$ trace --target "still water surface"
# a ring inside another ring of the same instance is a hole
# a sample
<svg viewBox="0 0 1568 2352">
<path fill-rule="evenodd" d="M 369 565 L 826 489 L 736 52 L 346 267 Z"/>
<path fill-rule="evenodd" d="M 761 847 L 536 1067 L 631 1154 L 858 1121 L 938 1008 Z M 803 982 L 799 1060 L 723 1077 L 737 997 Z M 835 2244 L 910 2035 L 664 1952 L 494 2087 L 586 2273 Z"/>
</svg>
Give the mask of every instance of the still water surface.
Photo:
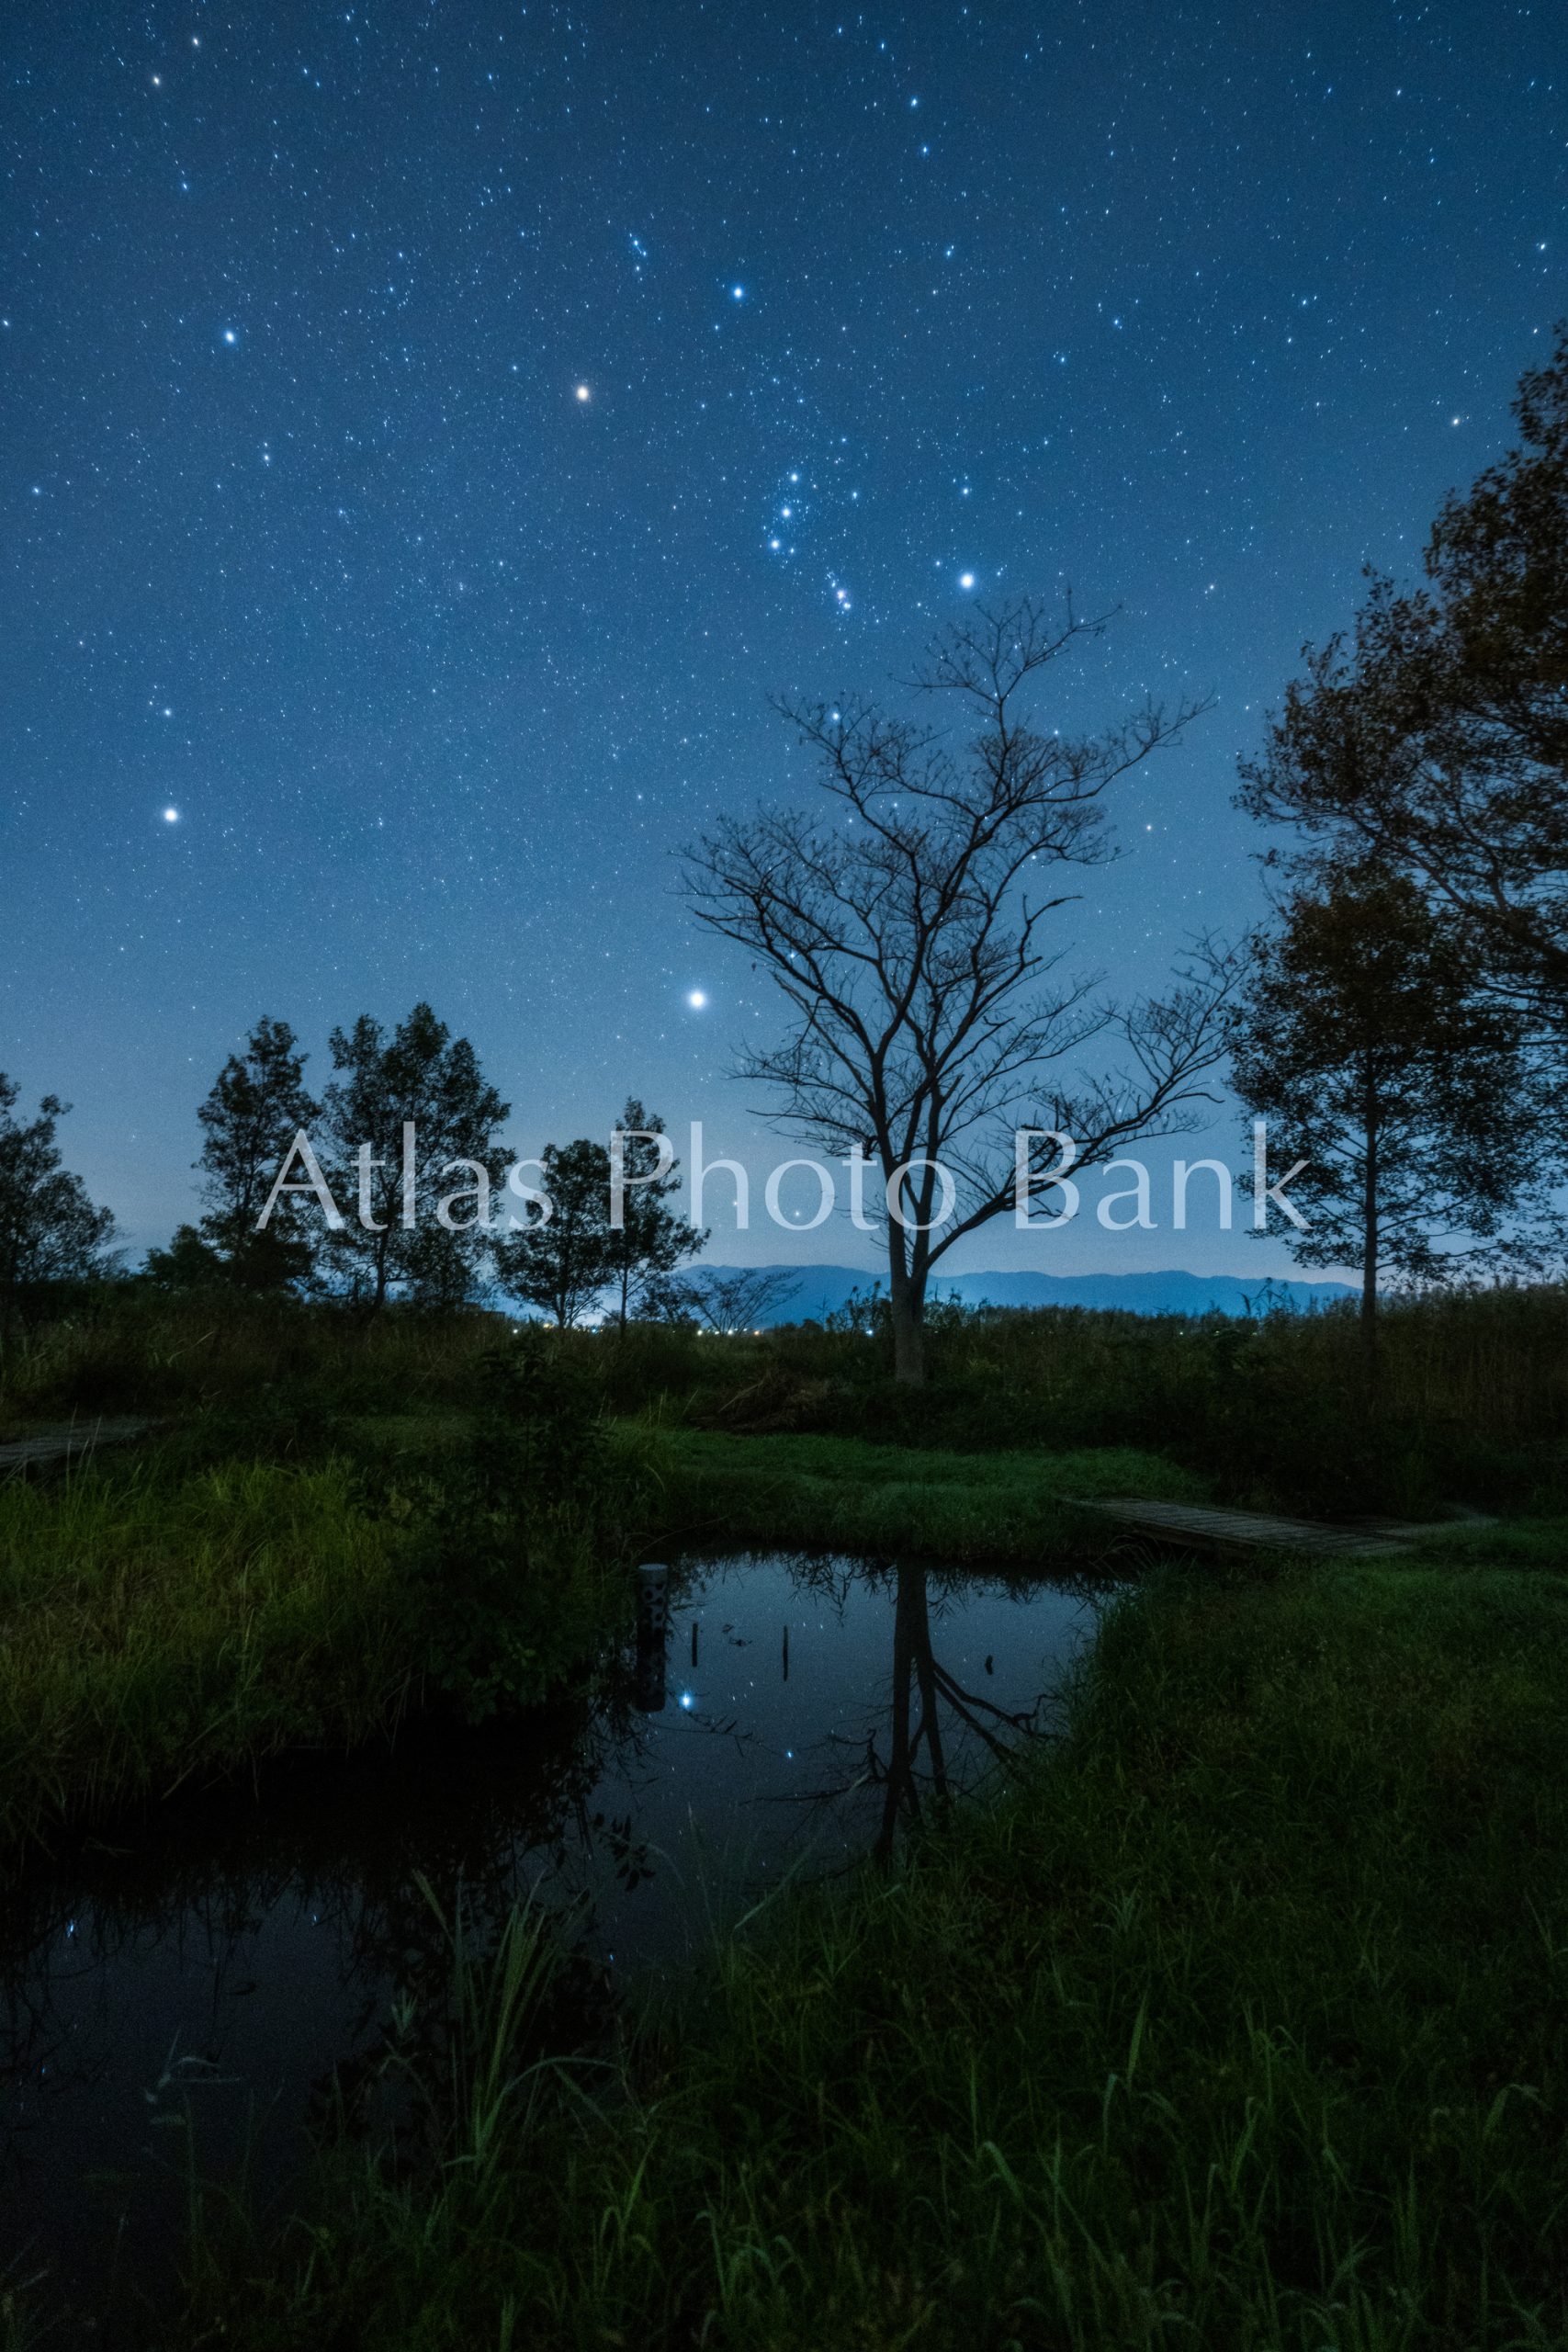
<svg viewBox="0 0 1568 2352">
<path fill-rule="evenodd" d="M 1099 1603 L 1089 1588 L 847 1557 L 692 1557 L 673 1569 L 667 1644 L 615 1663 L 589 1698 L 472 1731 L 423 1725 L 347 1759 L 280 1765 L 250 1783 L 185 1798 L 23 1885 L 0 1923 L 0 2264 L 47 2272 L 79 2312 L 99 2301 L 111 2276 L 156 2289 L 177 2248 L 186 2155 L 222 2177 L 248 2144 L 253 2181 L 264 2194 L 285 2186 L 336 2070 L 375 2053 L 399 1993 L 440 1988 L 446 1954 L 421 1875 L 448 1915 L 459 1894 L 479 1935 L 524 1894 L 571 1908 L 587 1951 L 610 1982 L 700 1952 L 718 1922 L 788 1872 L 829 1870 L 892 1844 L 902 1823 L 981 1774 L 997 1748 L 1052 1728 L 1065 1676 L 1094 1632 Z"/>
</svg>

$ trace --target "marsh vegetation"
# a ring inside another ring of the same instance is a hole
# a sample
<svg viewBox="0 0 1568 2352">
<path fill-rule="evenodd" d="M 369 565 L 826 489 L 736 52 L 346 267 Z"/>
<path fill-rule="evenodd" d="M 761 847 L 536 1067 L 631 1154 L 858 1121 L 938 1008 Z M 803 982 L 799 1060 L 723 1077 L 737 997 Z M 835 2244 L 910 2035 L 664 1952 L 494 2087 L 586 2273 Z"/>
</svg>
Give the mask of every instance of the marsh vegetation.
<svg viewBox="0 0 1568 2352">
<path fill-rule="evenodd" d="M 215 1317 L 205 1303 L 109 1283 L 14 1339 L 6 1357 L 5 1435 L 74 1415 L 140 1409 L 157 1423 L 141 1445 L 0 1486 L 6 1869 L 24 1894 L 85 1829 L 134 1848 L 172 1791 L 220 1805 L 232 1773 L 282 1751 L 363 1752 L 367 1740 L 510 1738 L 543 1698 L 583 1708 L 630 1639 L 636 1561 L 726 1543 L 1096 1575 L 1128 1584 L 1075 1689 L 1065 1739 L 1011 1751 L 990 1789 L 930 1803 L 847 1877 L 789 1886 L 652 2005 L 635 1987 L 587 2022 L 564 1996 L 581 1959 L 547 1906 L 473 1908 L 445 1885 L 381 2066 L 382 2090 L 319 2117 L 315 2155 L 272 2211 L 215 2188 L 197 2199 L 178 2292 L 123 2327 L 155 2343 L 563 2343 L 1158 2346 L 1179 2332 L 1247 2345 L 1551 2344 L 1561 2339 L 1559 1957 L 1568 1917 L 1568 1816 L 1555 1797 L 1564 1598 L 1563 1293 L 1549 1287 L 1412 1301 L 1385 1312 L 1381 1395 L 1369 1424 L 1354 1314 L 1210 1320 L 939 1310 L 923 1392 L 897 1383 L 877 1315 L 734 1339 L 658 1326 L 522 1336 L 502 1317 L 238 1298 Z M 1425 1516 L 1464 1503 L 1502 1516 L 1388 1568 L 1168 1566 L 1074 1504 L 1121 1492 Z M 903 1741 L 918 1743 L 936 1684 L 905 1630 Z M 47 2281 L 12 2304 L 14 2332 L 53 2308 Z M 400 1914 L 424 1905 L 406 1854 Z"/>
</svg>

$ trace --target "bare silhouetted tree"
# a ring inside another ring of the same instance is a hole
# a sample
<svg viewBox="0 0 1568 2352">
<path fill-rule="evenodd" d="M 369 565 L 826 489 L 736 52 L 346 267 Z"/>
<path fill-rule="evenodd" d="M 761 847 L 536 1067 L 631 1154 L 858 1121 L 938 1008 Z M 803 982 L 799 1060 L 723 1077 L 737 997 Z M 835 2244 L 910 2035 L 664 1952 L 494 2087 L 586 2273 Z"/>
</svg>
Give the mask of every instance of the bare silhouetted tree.
<svg viewBox="0 0 1568 2352">
<path fill-rule="evenodd" d="M 1066 880 L 1111 854 L 1101 797 L 1116 779 L 1174 739 L 1200 707 L 1185 701 L 1168 712 L 1153 704 L 1100 735 L 1079 738 L 1032 725 L 1021 707 L 1032 682 L 1071 646 L 1105 628 L 1023 601 L 977 617 L 937 640 L 918 688 L 953 700 L 975 731 L 957 752 L 936 731 L 869 703 L 778 705 L 817 756 L 822 801 L 814 812 L 784 809 L 722 822 L 687 853 L 687 894 L 700 922 L 745 948 L 775 983 L 793 1018 L 780 1045 L 744 1055 L 739 1074 L 773 1089 L 778 1124 L 840 1154 L 863 1154 L 882 1180 L 897 1377 L 922 1379 L 922 1318 L 929 1274 L 950 1248 L 1013 1204 L 1015 1127 L 1073 1136 L 1078 1167 L 1102 1162 L 1137 1138 L 1189 1124 L 1201 1077 L 1222 1057 L 1229 959 L 1201 942 L 1168 999 L 1122 1006 L 1092 1001 L 1093 980 L 1054 981 L 1061 953 L 1049 926 L 1074 896 Z M 1051 1086 L 1043 1074 L 1106 1036 L 1119 1041 L 1123 1064 Z M 1044 1198 L 1057 1153 L 1031 1156 L 1022 1186 L 1027 1200 Z M 939 1218 L 939 1161 L 953 1183 L 952 1214 Z"/>
<path fill-rule="evenodd" d="M 659 1297 L 664 1315 L 685 1317 L 715 1333 L 727 1334 L 751 1330 L 770 1322 L 800 1288 L 800 1280 L 777 1268 L 709 1268 L 692 1275 L 673 1278 Z"/>
</svg>

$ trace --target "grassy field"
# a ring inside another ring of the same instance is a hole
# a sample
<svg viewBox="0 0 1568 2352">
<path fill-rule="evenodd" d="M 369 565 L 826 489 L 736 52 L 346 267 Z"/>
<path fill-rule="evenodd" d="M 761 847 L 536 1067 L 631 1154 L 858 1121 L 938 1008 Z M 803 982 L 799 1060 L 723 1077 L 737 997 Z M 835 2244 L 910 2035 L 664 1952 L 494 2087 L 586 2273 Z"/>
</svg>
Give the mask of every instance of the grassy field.
<svg viewBox="0 0 1568 2352">
<path fill-rule="evenodd" d="M 362 1736 L 394 1713 L 409 1691 L 412 1672 L 394 1605 L 400 1537 L 394 1525 L 370 1521 L 357 1507 L 344 1464 L 301 1470 L 277 1464 L 231 1463 L 181 1476 L 146 1460 L 52 1484 L 14 1480 L 0 1488 L 0 1841 L 8 1844 L 65 1818 L 85 1818 L 128 1798 L 164 1791 L 189 1774 L 276 1747 Z"/>
<path fill-rule="evenodd" d="M 637 1445 L 615 1446 L 592 1419 L 574 1424 L 581 1464 L 537 1459 L 550 1428 L 510 1418 L 505 1394 L 494 1406 L 344 1422 L 297 1442 L 291 1415 L 243 1421 L 211 1411 L 145 1450 L 108 1455 L 65 1476 L 0 1483 L 0 1865 L 14 1862 L 24 1844 L 287 1748 L 350 1747 L 414 1704 L 449 1704 L 470 1715 L 536 1701 L 626 1635 L 631 1605 L 630 1557 L 641 1492 Z"/>
<path fill-rule="evenodd" d="M 922 1450 L 1062 1453 L 1120 1446 L 1178 1462 L 1211 1483 L 1215 1499 L 1258 1507 L 1426 1515 L 1447 1502 L 1551 1515 L 1568 1510 L 1568 1284 L 1393 1300 L 1383 1310 L 1380 1391 L 1365 1395 L 1354 1314 L 1188 1318 L 1057 1309 L 992 1314 L 936 1309 L 929 1330 L 930 1386 L 917 1393 L 893 1384 L 886 1334 L 816 1327 L 716 1338 L 662 1325 L 559 1335 L 558 1353 L 610 1414 L 731 1435 L 831 1435 Z M 342 1419 L 438 1416 L 462 1407 L 484 1356 L 513 1327 L 477 1310 L 444 1315 L 393 1311 L 378 1317 L 284 1299 L 180 1297 L 105 1283 L 10 1343 L 0 1362 L 0 1438 L 73 1413 L 228 1414 L 236 1422 L 291 1423 L 303 1445 Z"/>
<path fill-rule="evenodd" d="M 660 2012 L 610 2066 L 539 2063 L 532 2026 L 552 1964 L 536 1925 L 524 1919 L 495 1960 L 463 1967 L 447 2056 L 427 2071 L 397 2166 L 346 2141 L 326 2150 L 314 2203 L 280 2234 L 234 2240 L 210 2213 L 197 2247 L 185 2341 L 248 2346 L 710 2346 L 717 2352 L 1233 2346 L 1247 2352 L 1416 2352 L 1416 2347 L 1551 2347 L 1568 2342 L 1568 1781 L 1560 1766 L 1568 1730 L 1568 1583 L 1517 1571 L 1387 1566 L 1158 1581 L 1115 1612 L 1079 1694 L 1069 1743 L 991 1798 L 962 1804 L 898 1869 L 775 1899 L 725 1949 L 681 2008 Z"/>
<path fill-rule="evenodd" d="M 660 1489 L 661 1520 L 687 1541 L 927 1555 L 957 1562 L 992 1559 L 1054 1567 L 1106 1551 L 1108 1527 L 1070 1507 L 1072 1499 L 1131 1493 L 1168 1499 L 1203 1499 L 1207 1483 L 1163 1457 L 1132 1447 L 1081 1448 L 1063 1453 L 971 1453 L 890 1446 L 829 1436 L 742 1437 L 677 1429 L 641 1439 Z"/>
</svg>

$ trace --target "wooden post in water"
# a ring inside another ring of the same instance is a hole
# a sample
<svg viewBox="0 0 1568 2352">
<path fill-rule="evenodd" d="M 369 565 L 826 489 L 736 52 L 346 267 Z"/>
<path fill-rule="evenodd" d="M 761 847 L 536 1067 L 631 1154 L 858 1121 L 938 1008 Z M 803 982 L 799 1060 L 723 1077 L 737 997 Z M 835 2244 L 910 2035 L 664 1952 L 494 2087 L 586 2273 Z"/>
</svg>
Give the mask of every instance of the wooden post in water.
<svg viewBox="0 0 1568 2352">
<path fill-rule="evenodd" d="M 646 1564 L 637 1569 L 637 1653 L 636 1703 L 641 1712 L 661 1712 L 666 1702 L 666 1655 L 669 1627 L 668 1571 L 663 1564 Z"/>
</svg>

